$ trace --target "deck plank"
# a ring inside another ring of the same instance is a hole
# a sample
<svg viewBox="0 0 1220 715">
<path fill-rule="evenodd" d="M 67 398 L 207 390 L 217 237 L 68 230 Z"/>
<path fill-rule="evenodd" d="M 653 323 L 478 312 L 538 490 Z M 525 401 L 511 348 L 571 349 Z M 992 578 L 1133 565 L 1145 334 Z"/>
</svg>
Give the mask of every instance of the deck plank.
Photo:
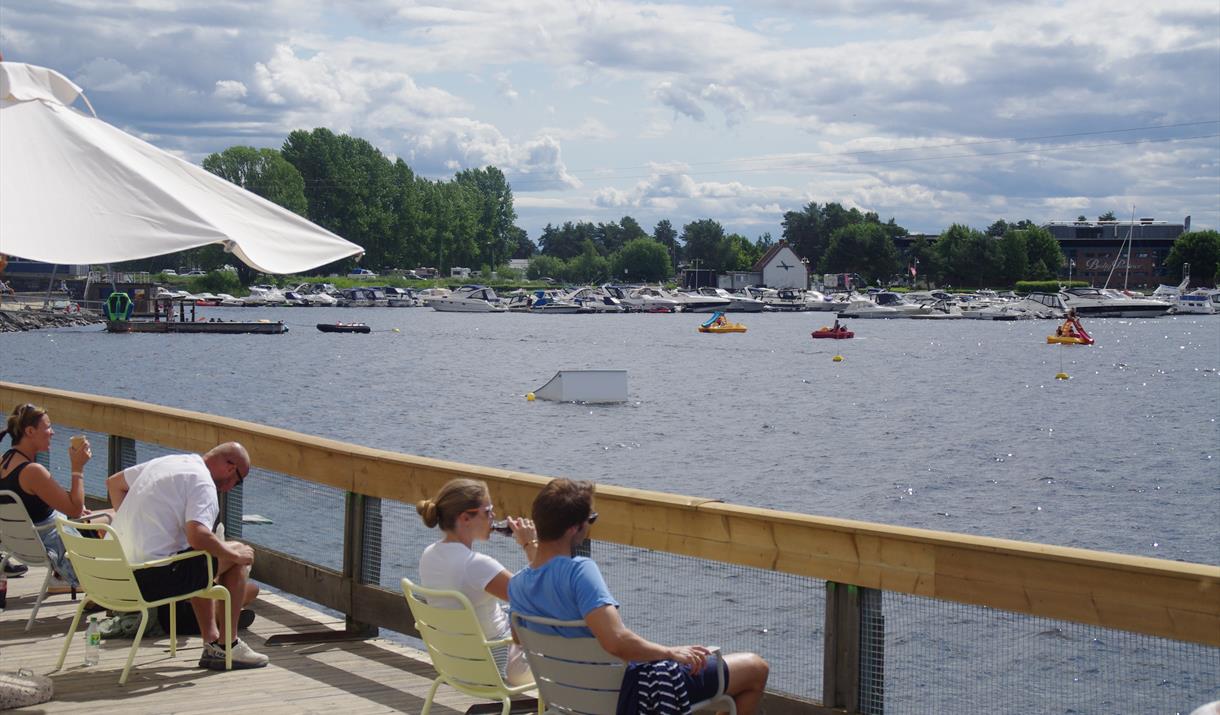
<svg viewBox="0 0 1220 715">
<path fill-rule="evenodd" d="M 117 684 L 131 641 L 122 639 L 104 640 L 99 666 L 83 667 L 83 629 L 74 638 L 62 671 L 52 672 L 76 605 L 67 595 L 49 596 L 30 632 L 23 630 L 44 572 L 34 567 L 24 577 L 8 579 L 8 606 L 0 615 L 0 670 L 13 672 L 21 667 L 52 678 L 55 690 L 54 700 L 26 710 L 43 713 L 77 713 L 86 707 L 135 714 L 148 713 L 204 714 L 223 709 L 271 715 L 282 713 L 342 713 L 349 715 L 396 712 L 419 713 L 435 673 L 425 652 L 382 639 L 316 644 L 265 645 L 266 638 L 278 634 L 343 628 L 343 621 L 274 594 L 262 594 L 254 607 L 258 617 L 249 631 L 241 635 L 255 649 L 272 659 L 267 668 L 220 673 L 196 667 L 203 644 L 198 637 L 180 637 L 176 656 L 170 656 L 168 637 L 143 639 L 126 686 Z M 463 696 L 442 684 L 432 711 L 438 715 L 461 715 L 473 704 L 488 702 Z"/>
</svg>

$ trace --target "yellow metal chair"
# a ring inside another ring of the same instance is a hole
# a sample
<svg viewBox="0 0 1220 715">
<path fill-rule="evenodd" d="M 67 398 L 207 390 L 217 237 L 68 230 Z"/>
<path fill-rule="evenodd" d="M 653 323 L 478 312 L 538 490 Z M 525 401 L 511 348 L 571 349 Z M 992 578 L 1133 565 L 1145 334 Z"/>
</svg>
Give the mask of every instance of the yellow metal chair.
<svg viewBox="0 0 1220 715">
<path fill-rule="evenodd" d="M 428 692 L 421 715 L 428 715 L 437 689 L 442 681 L 465 695 L 502 701 L 502 715 L 508 715 L 512 705 L 510 697 L 535 690 L 534 683 L 517 686 L 505 685 L 490 648 L 510 645 L 512 639 L 486 640 L 471 603 L 465 595 L 456 591 L 424 588 L 403 577 L 402 588 L 415 621 L 415 626 L 426 646 L 438 675 Z M 457 608 L 444 608 L 434 605 L 441 598 L 461 605 Z"/>
<path fill-rule="evenodd" d="M 526 615 L 514 611 L 512 621 L 517 638 L 524 649 L 542 699 L 547 703 L 546 715 L 614 715 L 617 711 L 618 699 L 627 663 L 605 651 L 595 637 L 570 637 L 543 633 L 531 629 L 529 623 L 561 628 L 587 628 L 583 620 L 569 621 Z M 691 704 L 690 712 L 715 710 L 736 715 L 735 701 L 723 692 L 726 681 L 723 659 L 718 659 L 720 691 L 712 698 Z"/>
<path fill-rule="evenodd" d="M 47 594 L 53 574 L 52 564 L 45 547 L 37 532 L 19 495 L 11 491 L 0 491 L 0 569 L 5 565 L 11 557 L 15 556 L 29 566 L 46 566 L 46 574 L 24 630 L 29 631 Z"/>
<path fill-rule="evenodd" d="M 212 558 L 208 558 L 208 586 L 199 590 L 152 601 L 144 600 L 135 578 L 135 571 L 142 568 L 161 566 L 204 553 L 200 551 L 190 551 L 165 558 L 136 564 L 129 564 L 116 533 L 109 525 L 80 523 L 57 518 L 56 525 L 81 585 L 90 600 L 112 611 L 141 613 L 141 620 L 119 682 L 125 684 L 149 618 L 149 609 L 196 597 L 222 601 L 225 617 L 224 639 L 227 671 L 232 669 L 232 629 L 229 592 L 225 587 L 213 584 Z M 86 603 L 82 599 L 62 646 L 56 670 L 62 668 L 73 636 L 79 625 Z M 176 608 L 170 607 L 170 654 L 176 655 Z M 83 535 L 93 532 L 100 538 L 89 538 Z M 75 534 L 64 527 L 75 529 L 80 535 Z"/>
</svg>

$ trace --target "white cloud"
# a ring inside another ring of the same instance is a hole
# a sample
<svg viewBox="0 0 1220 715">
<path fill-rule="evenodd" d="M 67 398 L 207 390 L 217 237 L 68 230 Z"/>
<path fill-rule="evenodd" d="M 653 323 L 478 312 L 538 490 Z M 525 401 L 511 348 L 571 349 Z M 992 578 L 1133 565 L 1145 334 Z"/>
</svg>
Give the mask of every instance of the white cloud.
<svg viewBox="0 0 1220 715">
<path fill-rule="evenodd" d="M 212 95 L 219 100 L 236 100 L 241 99 L 247 96 L 248 92 L 247 88 L 244 83 L 234 80 L 218 80 L 215 84 L 215 89 Z"/>
</svg>

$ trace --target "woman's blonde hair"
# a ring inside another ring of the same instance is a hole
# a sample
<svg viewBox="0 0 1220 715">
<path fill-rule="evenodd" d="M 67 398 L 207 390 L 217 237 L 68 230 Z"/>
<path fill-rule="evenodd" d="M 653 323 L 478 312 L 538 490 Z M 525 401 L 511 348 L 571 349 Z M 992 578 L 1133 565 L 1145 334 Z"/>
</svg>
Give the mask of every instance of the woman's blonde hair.
<svg viewBox="0 0 1220 715">
<path fill-rule="evenodd" d="M 440 525 L 441 530 L 450 531 L 454 529 L 458 516 L 467 511 L 479 508 L 488 496 L 488 488 L 484 482 L 465 478 L 452 479 L 444 485 L 433 499 L 425 499 L 417 502 L 416 509 L 427 527 L 431 528 Z"/>
<path fill-rule="evenodd" d="M 12 444 L 16 445 L 24 436 L 24 430 L 28 427 L 36 427 L 40 422 L 43 416 L 47 414 L 45 410 L 29 403 L 25 403 L 17 406 L 8 417 L 5 431 L 10 437 Z M 1 439 L 4 434 L 0 434 Z"/>
</svg>

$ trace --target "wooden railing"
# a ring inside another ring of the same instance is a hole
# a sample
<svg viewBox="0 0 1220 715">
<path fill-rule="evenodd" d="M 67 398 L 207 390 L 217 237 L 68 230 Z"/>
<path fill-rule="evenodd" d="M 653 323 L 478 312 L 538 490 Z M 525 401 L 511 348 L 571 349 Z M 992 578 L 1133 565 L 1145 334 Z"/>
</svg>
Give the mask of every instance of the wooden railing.
<svg viewBox="0 0 1220 715">
<path fill-rule="evenodd" d="M 1220 567 L 1143 557 L 799 514 L 637 489 L 598 485 L 596 497 L 600 518 L 592 535 L 598 540 L 854 585 L 988 607 L 1212 646 L 1220 646 Z M 235 439 L 247 446 L 255 466 L 348 492 L 348 530 L 360 517 L 361 500 L 373 497 L 411 503 L 434 494 L 445 481 L 463 475 L 488 481 L 499 513 L 526 513 L 547 477 L 400 454 L 232 419 L 127 400 L 0 382 L 0 407 L 31 401 L 46 408 L 55 422 L 184 451 L 202 452 L 221 442 Z M 339 573 L 283 555 L 259 553 L 257 578 L 348 614 L 353 620 L 413 632 L 398 595 L 361 583 L 358 562 Z"/>
</svg>

